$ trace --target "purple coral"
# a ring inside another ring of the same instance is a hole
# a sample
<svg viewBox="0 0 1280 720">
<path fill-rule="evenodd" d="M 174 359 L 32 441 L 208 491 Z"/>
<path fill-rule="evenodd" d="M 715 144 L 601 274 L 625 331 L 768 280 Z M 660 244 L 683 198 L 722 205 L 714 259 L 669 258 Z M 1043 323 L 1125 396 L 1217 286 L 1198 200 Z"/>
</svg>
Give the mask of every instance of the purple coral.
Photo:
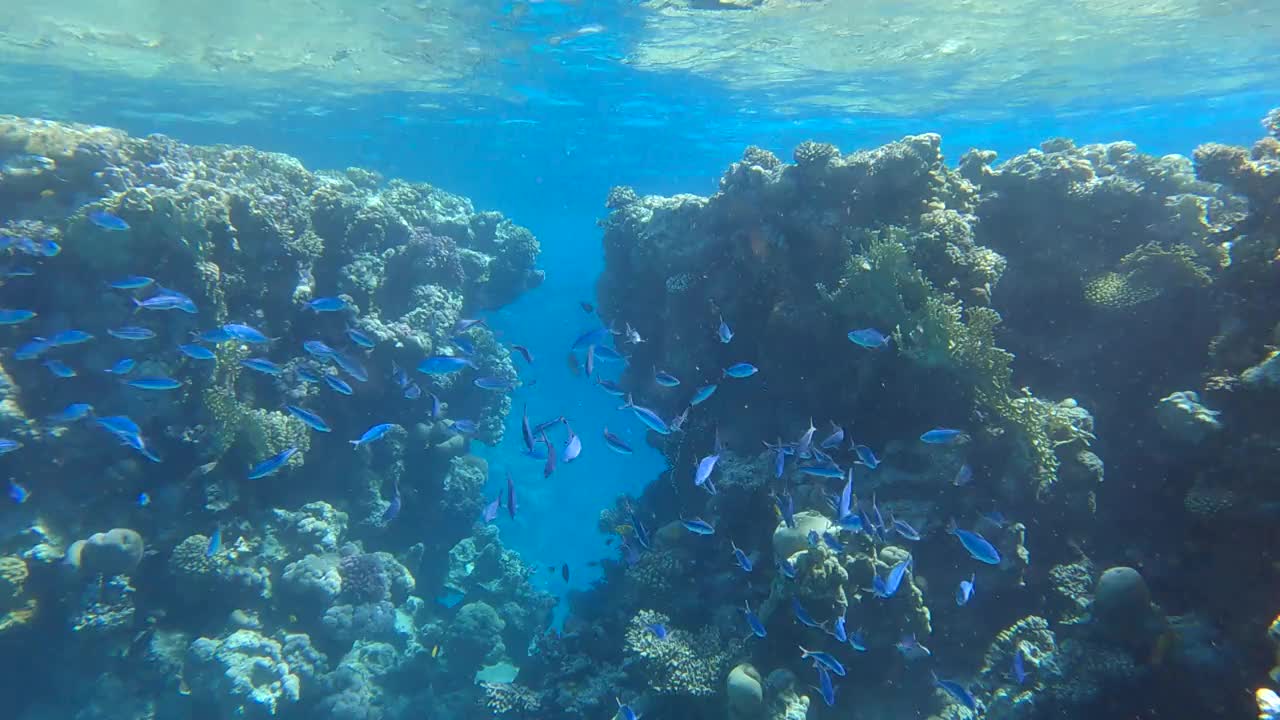
<svg viewBox="0 0 1280 720">
<path fill-rule="evenodd" d="M 381 559 L 374 554 L 361 553 L 342 557 L 338 568 L 342 579 L 342 594 L 355 603 L 371 603 L 387 599 L 390 594 L 390 579 Z"/>
</svg>

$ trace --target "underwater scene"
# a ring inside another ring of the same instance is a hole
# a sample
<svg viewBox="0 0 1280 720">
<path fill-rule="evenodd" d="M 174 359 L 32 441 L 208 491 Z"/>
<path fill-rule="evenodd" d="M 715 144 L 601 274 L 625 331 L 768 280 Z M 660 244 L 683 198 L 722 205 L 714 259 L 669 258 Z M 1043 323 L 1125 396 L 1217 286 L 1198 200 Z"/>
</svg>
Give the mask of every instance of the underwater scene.
<svg viewBox="0 0 1280 720">
<path fill-rule="evenodd" d="M 1280 718 L 1280 429 L 1280 5 L 1272 0 L 264 0 L 52 0 L 0 6 L 0 486 L 0 718 L 18 720 L 980 720 Z"/>
</svg>

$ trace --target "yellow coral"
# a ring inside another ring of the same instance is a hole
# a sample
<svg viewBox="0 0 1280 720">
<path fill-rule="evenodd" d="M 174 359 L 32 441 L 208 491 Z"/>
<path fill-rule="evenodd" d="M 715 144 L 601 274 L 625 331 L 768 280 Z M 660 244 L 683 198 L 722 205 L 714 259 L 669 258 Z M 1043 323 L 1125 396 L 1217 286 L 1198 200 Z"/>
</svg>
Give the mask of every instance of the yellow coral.
<svg viewBox="0 0 1280 720">
<path fill-rule="evenodd" d="M 0 614 L 0 635 L 12 628 L 29 623 L 36 613 L 37 603 L 35 599 L 26 596 L 25 584 L 29 574 L 25 560 L 15 556 L 0 557 Z"/>
<path fill-rule="evenodd" d="M 1088 282 L 1084 289 L 1085 298 L 1096 307 L 1118 310 L 1126 309 L 1156 299 L 1167 291 L 1208 285 L 1212 279 L 1207 269 L 1198 263 L 1194 250 L 1186 245 L 1176 245 L 1170 248 L 1165 248 L 1155 243 L 1149 243 L 1141 246 L 1122 258 L 1115 272 L 1104 273 Z"/>
</svg>

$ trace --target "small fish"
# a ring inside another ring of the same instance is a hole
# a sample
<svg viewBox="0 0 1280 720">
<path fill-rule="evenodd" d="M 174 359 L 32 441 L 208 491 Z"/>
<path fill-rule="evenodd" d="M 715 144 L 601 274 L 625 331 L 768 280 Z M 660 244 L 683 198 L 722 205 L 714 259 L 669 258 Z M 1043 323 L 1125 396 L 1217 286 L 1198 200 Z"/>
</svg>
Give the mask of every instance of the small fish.
<svg viewBox="0 0 1280 720">
<path fill-rule="evenodd" d="M 699 535 L 712 535 L 715 531 L 713 526 L 709 523 L 699 518 L 687 519 L 682 518 L 680 521 L 683 527 L 690 532 Z"/>
<path fill-rule="evenodd" d="M 436 643 L 431 650 L 431 657 L 434 659 L 438 657 L 440 649 L 440 646 Z"/>
<path fill-rule="evenodd" d="M 578 301 L 579 306 L 585 313 L 590 314 L 594 314 L 594 307 L 591 303 L 584 301 Z"/>
<path fill-rule="evenodd" d="M 144 491 L 138 494 L 136 501 L 139 507 L 148 507 L 151 503 L 151 498 L 149 494 Z"/>
<path fill-rule="evenodd" d="M 655 370 L 654 375 L 655 382 L 661 386 L 669 388 L 680 386 L 680 380 L 673 375 L 664 371 Z"/>
<path fill-rule="evenodd" d="M 515 389 L 515 382 L 502 378 L 494 377 L 478 377 L 473 380 L 473 384 L 477 387 L 485 390 L 506 392 Z"/>
<path fill-rule="evenodd" d="M 77 375 L 76 371 L 61 361 L 54 359 L 47 359 L 42 363 L 51 373 L 60 378 L 71 378 Z"/>
<path fill-rule="evenodd" d="M 179 351 L 191 359 L 204 361 L 217 359 L 213 351 L 201 345 L 189 344 L 183 344 L 178 346 Z"/>
<path fill-rule="evenodd" d="M 303 342 L 303 349 L 310 355 L 320 360 L 325 360 L 337 354 L 337 351 L 323 341 L 312 339 Z"/>
<path fill-rule="evenodd" d="M 587 378 L 591 378 L 595 374 L 594 363 L 596 345 L 587 346 L 587 351 L 583 367 L 583 372 Z"/>
<path fill-rule="evenodd" d="M 476 346 L 470 338 L 465 336 L 451 338 L 452 345 L 460 351 L 463 355 L 472 356 L 476 354 Z"/>
<path fill-rule="evenodd" d="M 354 391 L 351 386 L 335 374 L 327 373 L 321 376 L 325 383 L 332 389 L 344 395 L 352 395 Z"/>
<path fill-rule="evenodd" d="M 628 393 L 615 382 L 610 380 L 604 379 L 597 376 L 595 379 L 596 384 L 598 385 L 609 394 L 618 397 L 625 397 Z"/>
<path fill-rule="evenodd" d="M 339 297 L 323 297 L 309 301 L 306 305 L 307 309 L 317 312 L 336 312 L 344 310 L 349 307 L 346 301 Z"/>
<path fill-rule="evenodd" d="M 231 323 L 222 325 L 221 329 L 233 338 L 248 344 L 267 344 L 271 341 L 265 334 L 253 327 L 242 324 Z"/>
<path fill-rule="evenodd" d="M 795 579 L 797 573 L 797 569 L 794 563 L 789 559 L 783 559 L 778 562 L 778 570 L 788 579 Z"/>
<path fill-rule="evenodd" d="M 518 507 L 515 488 L 512 476 L 508 469 L 506 473 L 507 493 L 507 506 L 510 518 L 514 520 L 516 516 Z"/>
<path fill-rule="evenodd" d="M 644 343 L 645 341 L 637 330 L 628 323 L 625 326 L 624 335 L 628 343 L 635 345 Z"/>
<path fill-rule="evenodd" d="M 14 359 L 19 360 L 28 360 L 35 359 L 53 347 L 46 339 L 37 337 L 21 345 L 14 350 Z"/>
<path fill-rule="evenodd" d="M 905 539 L 911 541 L 919 541 L 922 537 L 915 528 L 905 521 L 897 519 L 891 514 L 890 517 L 890 523 L 892 530 L 896 532 Z"/>
<path fill-rule="evenodd" d="M 17 504 L 23 504 L 30 498 L 30 492 L 24 486 L 12 480 L 9 480 L 8 494 L 11 500 Z"/>
<path fill-rule="evenodd" d="M 477 424 L 473 421 L 468 419 L 456 419 L 449 422 L 449 428 L 457 433 L 465 435 L 471 435 L 477 433 L 479 429 Z"/>
<path fill-rule="evenodd" d="M 623 355 L 613 348 L 606 345 L 593 346 L 595 357 L 604 362 L 626 362 L 629 358 Z"/>
<path fill-rule="evenodd" d="M 687 419 L 692 406 L 688 406 L 681 414 L 673 418 L 669 425 L 670 429 L 673 431 L 681 431 Z"/>
<path fill-rule="evenodd" d="M 824 439 L 820 442 L 819 447 L 823 449 L 828 449 L 836 447 L 843 443 L 845 436 L 844 429 L 831 421 L 832 432 Z"/>
<path fill-rule="evenodd" d="M 732 331 L 721 314 L 717 331 L 717 335 L 721 343 L 728 344 L 732 339 L 734 335 Z"/>
<path fill-rule="evenodd" d="M 976 574 L 972 574 L 968 580 L 962 580 L 958 585 L 955 598 L 958 606 L 965 606 L 972 597 L 975 590 Z"/>
<path fill-rule="evenodd" d="M 1023 653 L 1020 646 L 1015 653 L 1012 662 L 1012 674 L 1016 682 L 1020 685 L 1024 684 L 1028 676 L 1025 669 Z"/>
<path fill-rule="evenodd" d="M 423 360 L 417 367 L 418 372 L 430 375 L 442 375 L 457 372 L 467 367 L 475 369 L 477 367 L 473 361 L 465 357 L 442 355 L 436 355 Z"/>
<path fill-rule="evenodd" d="M 294 405 L 285 405 L 286 410 L 292 415 L 314 430 L 321 432 L 329 432 L 332 430 L 325 421 L 317 414 L 304 408 Z"/>
<path fill-rule="evenodd" d="M 943 690 L 954 699 L 972 712 L 976 712 L 977 708 L 977 700 L 965 687 L 954 681 L 941 679 L 933 672 L 932 674 L 935 685 Z"/>
<path fill-rule="evenodd" d="M 482 318 L 478 319 L 474 319 L 462 318 L 455 322 L 450 335 L 458 335 L 467 331 L 476 326 L 484 325 L 486 320 Z"/>
<path fill-rule="evenodd" d="M 182 294 L 169 291 L 162 291 L 144 300 L 132 299 L 136 308 L 157 311 L 179 310 L 190 314 L 196 314 L 199 310 L 190 298 Z"/>
<path fill-rule="evenodd" d="M 552 444 L 547 437 L 544 430 L 541 434 L 541 442 L 546 450 L 546 455 L 543 472 L 544 479 L 548 478 L 554 473 L 556 465 L 556 453 Z"/>
<path fill-rule="evenodd" d="M 567 464 L 571 462 L 579 456 L 582 450 L 581 440 L 573 431 L 567 420 L 565 420 L 564 424 L 567 430 L 568 436 L 562 456 L 561 461 Z"/>
<path fill-rule="evenodd" d="M 61 411 L 50 416 L 49 421 L 56 423 L 68 423 L 76 421 L 88 416 L 92 413 L 93 409 L 92 405 L 85 403 L 75 403 L 68 406 Z"/>
<path fill-rule="evenodd" d="M 798 622 L 806 626 L 821 629 L 820 624 L 816 622 L 802 606 L 798 598 L 792 597 L 792 603 L 793 615 Z"/>
<path fill-rule="evenodd" d="M 601 327 L 583 333 L 579 336 L 575 340 L 571 347 L 574 350 L 582 350 L 595 345 L 599 345 L 611 337 L 611 332 L 609 328 Z"/>
<path fill-rule="evenodd" d="M 959 529 L 952 520 L 948 527 L 948 532 L 956 537 L 971 557 L 981 562 L 992 565 L 999 565 L 1001 561 L 1001 555 L 993 545 L 978 533 Z"/>
<path fill-rule="evenodd" d="M 696 468 L 694 482 L 695 486 L 701 487 L 707 482 L 711 475 L 719 458 L 718 454 L 705 457 L 700 460 Z"/>
<path fill-rule="evenodd" d="M 760 638 L 765 638 L 767 635 L 767 631 L 763 623 L 757 614 L 750 608 L 749 603 L 744 601 L 744 615 L 749 628 L 753 635 Z"/>
<path fill-rule="evenodd" d="M 735 561 L 742 570 L 749 573 L 753 571 L 753 563 L 747 554 L 739 548 L 731 540 L 731 546 Z"/>
<path fill-rule="evenodd" d="M 266 358 L 256 357 L 241 359 L 240 366 L 265 374 L 273 376 L 281 376 L 284 372 L 283 368 L 274 362 Z"/>
<path fill-rule="evenodd" d="M 129 275 L 115 281 L 110 282 L 109 286 L 115 289 L 121 289 L 128 290 L 144 288 L 154 283 L 154 279 L 149 277 L 143 276 Z"/>
<path fill-rule="evenodd" d="M 81 344 L 93 339 L 93 335 L 87 332 L 73 329 L 69 330 L 61 331 L 52 335 L 47 338 L 48 343 L 55 347 L 67 346 Z"/>
<path fill-rule="evenodd" d="M 91 223 L 99 228 L 110 231 L 119 232 L 130 230 L 130 225 L 124 220 L 118 216 L 110 212 L 102 210 L 94 210 L 87 213 L 87 218 Z"/>
<path fill-rule="evenodd" d="M 902 656 L 907 660 L 915 660 L 925 658 L 932 655 L 931 651 L 925 646 L 919 643 L 914 634 L 903 637 L 895 646 Z"/>
<path fill-rule="evenodd" d="M 391 423 L 381 423 L 373 426 L 366 430 L 359 439 L 348 441 L 356 448 L 373 442 L 382 438 L 391 430 L 398 426 Z"/>
<path fill-rule="evenodd" d="M 845 472 L 837 465 L 801 465 L 796 468 L 802 473 L 811 476 L 832 479 L 840 479 L 845 477 Z"/>
<path fill-rule="evenodd" d="M 795 528 L 796 526 L 794 515 L 794 499 L 787 491 L 779 495 L 775 495 L 775 502 L 787 528 Z"/>
<path fill-rule="evenodd" d="M 433 419 L 437 419 L 441 417 L 442 413 L 442 404 L 438 396 L 433 393 L 428 393 L 430 400 L 430 405 L 429 416 Z"/>
<path fill-rule="evenodd" d="M 197 333 L 192 333 L 193 337 L 200 341 L 212 344 L 219 344 L 229 342 L 235 339 L 232 335 L 220 327 Z"/>
<path fill-rule="evenodd" d="M 900 587 L 907 571 L 911 567 L 912 559 L 909 555 L 905 560 L 899 562 L 891 569 L 886 579 L 882 579 L 877 575 L 873 580 L 873 585 L 878 596 L 886 599 L 894 596 Z"/>
<path fill-rule="evenodd" d="M 495 520 L 500 507 L 501 493 L 495 499 L 485 507 L 482 516 L 485 523 L 491 522 Z"/>
<path fill-rule="evenodd" d="M 821 537 L 824 543 L 834 552 L 838 554 L 844 553 L 845 545 L 840 541 L 831 532 L 824 532 Z"/>
<path fill-rule="evenodd" d="M 208 540 L 205 552 L 205 557 L 213 557 L 219 553 L 221 546 L 222 533 L 220 527 L 216 527 Z"/>
<path fill-rule="evenodd" d="M 635 405 L 631 396 L 629 394 L 626 403 L 618 409 L 630 408 L 636 416 L 641 422 L 654 431 L 664 435 L 670 434 L 671 430 L 665 421 L 664 421 L 653 411 L 647 408 Z"/>
<path fill-rule="evenodd" d="M 147 328 L 132 326 L 120 327 L 122 328 L 110 329 L 106 332 L 111 336 L 118 339 L 130 341 L 139 341 L 152 339 L 157 335 L 154 331 Z"/>
<path fill-rule="evenodd" d="M 95 422 L 100 426 L 116 435 L 138 435 L 141 431 L 139 426 L 127 416 L 103 416 L 95 419 Z"/>
<path fill-rule="evenodd" d="M 668 636 L 668 631 L 664 624 L 658 623 L 646 624 L 644 628 L 651 633 L 659 640 L 665 640 Z"/>
<path fill-rule="evenodd" d="M 973 476 L 973 471 L 968 463 L 962 465 L 957 471 L 953 479 L 952 484 L 957 487 L 963 487 L 968 485 L 972 482 Z"/>
<path fill-rule="evenodd" d="M 314 369 L 307 366 L 298 366 L 293 370 L 298 379 L 305 383 L 315 384 L 322 382 L 322 375 Z"/>
<path fill-rule="evenodd" d="M 567 563 L 561 565 L 561 574 L 562 578 L 566 583 L 569 582 L 570 576 L 569 565 L 568 567 Z"/>
<path fill-rule="evenodd" d="M 758 372 L 758 368 L 748 363 L 740 362 L 725 368 L 723 372 L 724 376 L 740 379 L 750 377 Z"/>
<path fill-rule="evenodd" d="M 4 271 L 4 277 L 8 278 L 31 277 L 35 275 L 35 270 L 24 266 L 16 266 Z"/>
<path fill-rule="evenodd" d="M 330 357 L 341 370 L 346 373 L 358 382 L 367 382 L 369 378 L 367 370 L 360 362 L 346 354 L 336 352 Z"/>
<path fill-rule="evenodd" d="M 812 548 L 817 548 L 820 543 L 820 537 L 816 530 L 810 529 L 807 534 L 807 539 L 808 545 Z"/>
<path fill-rule="evenodd" d="M 961 442 L 968 439 L 968 436 L 962 431 L 956 429 L 940 428 L 934 428 L 924 433 L 920 436 L 920 440 L 928 444 L 951 444 Z"/>
<path fill-rule="evenodd" d="M 848 634 L 846 626 L 846 615 L 842 614 L 836 618 L 833 624 L 833 629 L 832 634 L 839 642 L 843 643 L 848 641 Z"/>
<path fill-rule="evenodd" d="M 847 335 L 848 339 L 853 343 L 861 347 L 868 349 L 877 349 L 885 347 L 890 342 L 890 338 L 873 328 L 867 328 L 851 331 Z"/>
<path fill-rule="evenodd" d="M 830 707 L 834 707 L 835 701 L 835 688 L 829 671 L 823 665 L 815 665 L 819 679 L 819 684 L 818 689 L 825 703 Z"/>
<path fill-rule="evenodd" d="M 530 365 L 534 365 L 534 359 L 530 350 L 525 346 L 517 344 L 511 344 L 511 348 L 521 355 L 525 362 Z"/>
<path fill-rule="evenodd" d="M 355 344 L 367 349 L 373 349 L 376 345 L 376 341 L 366 334 L 355 328 L 346 328 L 346 334 Z"/>
<path fill-rule="evenodd" d="M 627 455 L 633 454 L 634 450 L 625 442 L 615 434 L 610 432 L 606 426 L 603 433 L 605 442 L 608 448 L 620 454 Z"/>
<path fill-rule="evenodd" d="M 864 445 L 854 445 L 855 452 L 861 464 L 872 470 L 876 469 L 880 463 L 880 461 L 872 450 L 872 449 Z"/>
<path fill-rule="evenodd" d="M 716 392 L 718 385 L 714 384 L 710 384 L 699 387 L 695 392 L 690 402 L 690 404 L 695 406 L 703 402 L 711 397 Z"/>
<path fill-rule="evenodd" d="M 25 322 L 36 317 L 37 313 L 29 310 L 19 309 L 0 309 L 0 325 L 13 325 Z"/>
<path fill-rule="evenodd" d="M 393 495 L 382 515 L 382 521 L 385 525 L 396 518 L 402 509 L 402 499 L 399 487 L 398 480 L 394 485 Z"/>
<path fill-rule="evenodd" d="M 621 703 L 619 698 L 614 698 L 618 705 L 619 709 L 617 714 L 621 716 L 623 720 L 639 720 L 639 715 L 629 706 Z"/>
<path fill-rule="evenodd" d="M 824 667 L 831 672 L 842 677 L 846 676 L 846 671 L 843 665 L 832 655 L 828 653 L 819 651 L 810 651 L 801 646 L 799 648 L 802 652 L 802 660 L 812 659 L 816 663 Z"/>
<path fill-rule="evenodd" d="M 1007 524 L 1007 520 L 1003 514 L 997 510 L 993 510 L 981 514 L 981 519 L 997 528 L 1003 528 Z"/>
<path fill-rule="evenodd" d="M 807 458 L 811 457 L 811 451 L 814 434 L 816 430 L 811 417 L 809 426 L 796 445 L 794 453 L 797 458 Z"/>
<path fill-rule="evenodd" d="M 291 447 L 260 462 L 250 468 L 248 475 L 248 479 L 259 479 L 273 474 L 289 461 L 292 456 L 298 452 L 298 447 Z"/>
<path fill-rule="evenodd" d="M 852 648 L 859 652 L 866 652 L 867 650 L 864 633 L 861 629 L 849 634 L 849 643 Z"/>
</svg>

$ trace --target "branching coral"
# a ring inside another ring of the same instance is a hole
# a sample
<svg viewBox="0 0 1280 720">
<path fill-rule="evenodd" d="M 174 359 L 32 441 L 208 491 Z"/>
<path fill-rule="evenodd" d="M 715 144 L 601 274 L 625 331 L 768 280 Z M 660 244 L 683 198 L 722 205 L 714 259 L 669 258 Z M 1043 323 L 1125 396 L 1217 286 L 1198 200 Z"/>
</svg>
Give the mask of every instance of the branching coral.
<svg viewBox="0 0 1280 720">
<path fill-rule="evenodd" d="M 669 628 L 667 638 L 659 639 L 647 626 L 656 623 L 668 624 L 670 620 L 667 616 L 648 610 L 641 610 L 629 621 L 625 636 L 625 650 L 628 655 L 637 659 L 645 669 L 645 681 L 653 691 L 664 695 L 707 696 L 716 694 L 733 657 L 741 647 L 741 641 L 735 639 L 724 643 L 715 628 L 704 628 L 696 634 Z"/>
</svg>

